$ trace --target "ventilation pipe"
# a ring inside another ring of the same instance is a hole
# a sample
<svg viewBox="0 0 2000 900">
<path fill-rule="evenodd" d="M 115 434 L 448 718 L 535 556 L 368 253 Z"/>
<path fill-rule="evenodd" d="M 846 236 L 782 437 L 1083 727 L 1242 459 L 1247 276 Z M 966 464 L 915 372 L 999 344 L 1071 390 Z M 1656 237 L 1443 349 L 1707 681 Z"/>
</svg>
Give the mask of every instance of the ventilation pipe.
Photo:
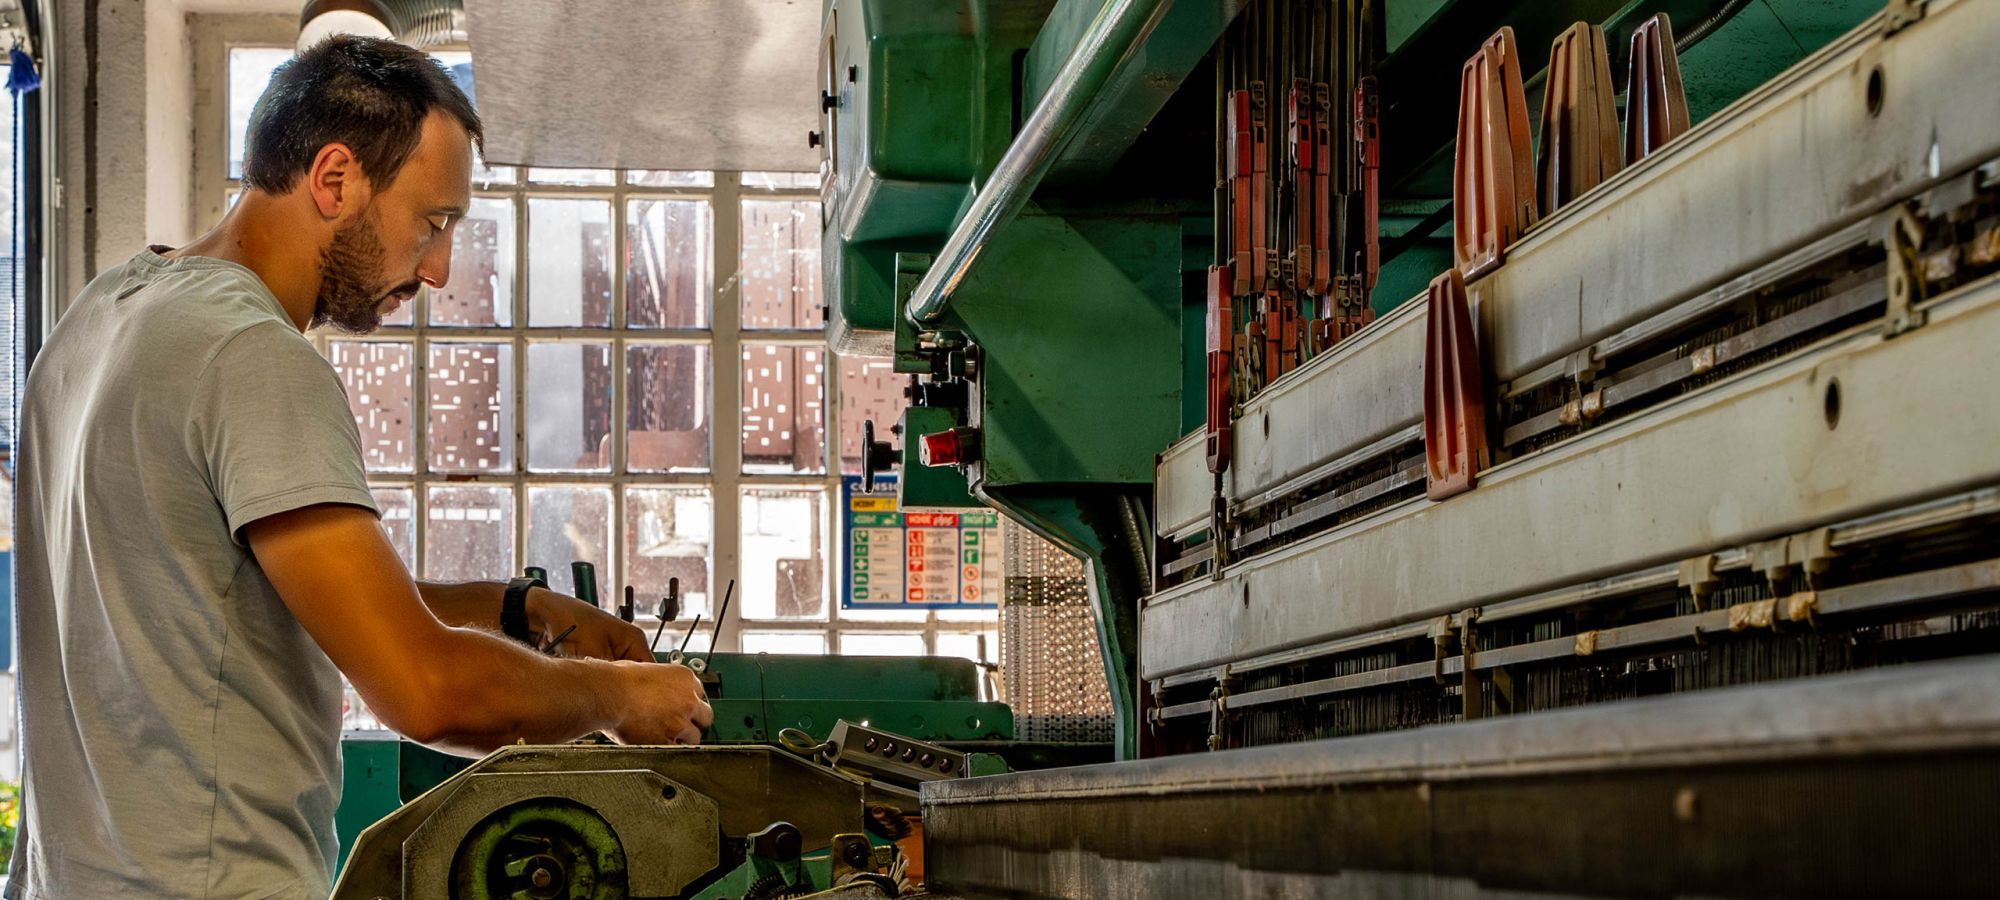
<svg viewBox="0 0 2000 900">
<path fill-rule="evenodd" d="M 420 48 L 467 43 L 467 17 L 463 0 L 310 0 L 302 9 L 298 47 L 302 49 L 335 34 L 351 34 L 392 39 Z"/>
</svg>

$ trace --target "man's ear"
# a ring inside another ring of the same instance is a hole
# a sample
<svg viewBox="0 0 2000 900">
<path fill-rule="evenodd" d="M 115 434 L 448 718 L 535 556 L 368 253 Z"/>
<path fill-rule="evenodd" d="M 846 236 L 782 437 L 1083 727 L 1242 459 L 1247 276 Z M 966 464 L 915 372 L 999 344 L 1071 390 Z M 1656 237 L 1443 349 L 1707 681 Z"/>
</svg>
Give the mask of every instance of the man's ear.
<svg viewBox="0 0 2000 900">
<path fill-rule="evenodd" d="M 370 186 L 352 149 L 343 143 L 328 143 L 320 149 L 307 173 L 307 187 L 316 209 L 321 216 L 330 221 L 339 219 L 365 208 L 370 198 Z"/>
</svg>

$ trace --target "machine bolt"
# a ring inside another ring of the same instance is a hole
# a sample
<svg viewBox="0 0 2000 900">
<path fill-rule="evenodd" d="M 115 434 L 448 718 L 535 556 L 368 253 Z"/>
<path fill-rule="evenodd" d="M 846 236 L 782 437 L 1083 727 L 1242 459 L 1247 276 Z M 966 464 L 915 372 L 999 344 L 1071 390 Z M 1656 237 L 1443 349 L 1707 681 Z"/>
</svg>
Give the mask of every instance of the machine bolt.
<svg viewBox="0 0 2000 900">
<path fill-rule="evenodd" d="M 536 887 L 541 888 L 548 887 L 554 878 L 547 868 L 538 868 L 534 869 L 530 876 L 530 882 Z"/>
<path fill-rule="evenodd" d="M 944 758 L 939 761 L 938 766 L 939 771 L 944 772 L 951 772 L 955 767 L 954 762 L 949 758 Z"/>
<path fill-rule="evenodd" d="M 864 750 L 871 752 L 877 749 L 879 742 L 876 738 L 870 737 L 865 741 Z"/>
<path fill-rule="evenodd" d="M 934 758 L 932 754 L 926 753 L 919 758 L 919 765 L 928 768 L 932 763 Z"/>
<path fill-rule="evenodd" d="M 817 131 L 808 131 L 808 146 L 812 148 L 818 148 L 823 143 L 823 137 L 821 132 Z"/>
<path fill-rule="evenodd" d="M 905 748 L 901 756 L 902 761 L 907 762 L 912 761 L 915 756 L 915 748 Z"/>
</svg>

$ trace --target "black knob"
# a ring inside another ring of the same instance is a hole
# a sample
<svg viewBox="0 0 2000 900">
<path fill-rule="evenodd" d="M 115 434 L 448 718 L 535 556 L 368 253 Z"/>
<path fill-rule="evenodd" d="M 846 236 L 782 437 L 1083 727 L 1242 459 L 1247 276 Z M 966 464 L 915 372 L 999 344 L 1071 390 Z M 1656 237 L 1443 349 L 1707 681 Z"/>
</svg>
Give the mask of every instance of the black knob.
<svg viewBox="0 0 2000 900">
<path fill-rule="evenodd" d="M 831 92 L 822 90 L 820 98 L 820 103 L 823 111 L 830 111 L 838 107 L 839 103 L 839 97 Z"/>
<path fill-rule="evenodd" d="M 863 427 L 862 455 L 863 471 L 862 489 L 864 493 L 873 493 L 876 489 L 878 476 L 886 474 L 889 469 L 898 463 L 898 455 L 894 447 L 888 442 L 876 440 L 876 430 L 872 420 L 865 420 Z"/>
<path fill-rule="evenodd" d="M 821 132 L 817 131 L 809 131 L 808 136 L 808 146 L 814 148 L 820 147 L 823 141 Z"/>
<path fill-rule="evenodd" d="M 788 822 L 778 821 L 747 837 L 752 855 L 771 860 L 789 861 L 798 859 L 802 851 L 802 835 L 798 828 Z"/>
</svg>

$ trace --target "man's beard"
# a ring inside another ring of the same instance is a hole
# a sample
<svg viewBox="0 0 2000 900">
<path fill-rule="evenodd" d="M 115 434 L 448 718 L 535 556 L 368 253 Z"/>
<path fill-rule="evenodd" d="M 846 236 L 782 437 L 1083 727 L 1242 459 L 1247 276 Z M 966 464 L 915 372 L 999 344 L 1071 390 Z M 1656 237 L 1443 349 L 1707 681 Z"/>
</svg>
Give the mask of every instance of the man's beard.
<svg viewBox="0 0 2000 900">
<path fill-rule="evenodd" d="M 374 276 L 382 267 L 383 251 L 371 212 L 365 213 L 352 224 L 336 231 L 330 244 L 322 253 L 321 283 L 315 302 L 311 325 L 317 327 L 329 324 L 350 334 L 369 334 L 380 326 L 382 317 L 381 306 L 391 294 L 416 291 L 415 282 L 392 289 L 383 289 L 371 283 Z"/>
</svg>

